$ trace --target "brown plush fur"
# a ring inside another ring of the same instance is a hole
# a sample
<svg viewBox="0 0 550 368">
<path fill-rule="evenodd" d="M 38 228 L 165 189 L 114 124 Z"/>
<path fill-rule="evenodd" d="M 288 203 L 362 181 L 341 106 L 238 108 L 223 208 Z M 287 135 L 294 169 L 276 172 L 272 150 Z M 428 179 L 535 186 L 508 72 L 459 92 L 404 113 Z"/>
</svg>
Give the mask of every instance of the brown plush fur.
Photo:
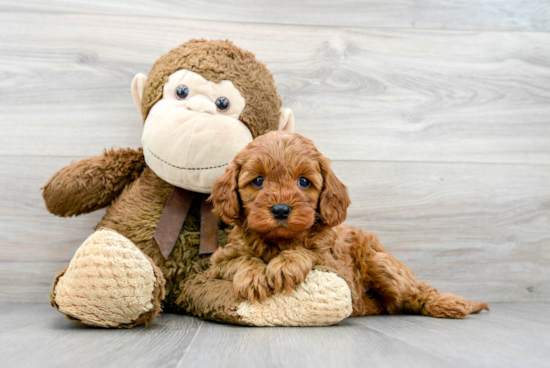
<svg viewBox="0 0 550 368">
<path fill-rule="evenodd" d="M 91 212 L 106 206 L 121 193 L 125 186 L 138 178 L 145 166 L 142 148 L 136 149 L 113 149 L 105 150 L 102 156 L 77 162 L 60 170 L 43 187 L 43 195 L 48 211 L 59 216 L 68 217 Z"/>
<path fill-rule="evenodd" d="M 225 221 L 236 225 L 230 233 L 228 245 L 217 250 L 211 258 L 212 265 L 209 272 L 211 278 L 232 281 L 236 298 L 257 302 L 265 299 L 273 293 L 292 290 L 303 281 L 314 266 L 321 265 L 335 269 L 348 283 L 352 292 L 353 316 L 376 314 L 386 311 L 391 314 L 410 312 L 436 317 L 457 318 L 486 309 L 488 304 L 471 301 L 449 293 L 440 293 L 434 288 L 416 279 L 410 269 L 386 252 L 375 235 L 354 227 L 342 225 L 350 202 L 347 189 L 337 178 L 331 169 L 329 161 L 315 147 L 312 141 L 297 134 L 278 132 L 271 132 L 255 140 L 239 153 L 224 175 L 215 183 L 211 197 L 215 212 Z M 286 220 L 276 220 L 269 209 L 276 204 L 289 204 L 292 210 Z M 298 187 L 299 177 L 305 177 L 312 183 L 308 188 Z M 252 180 L 260 176 L 265 178 L 260 189 L 253 185 Z"/>
<path fill-rule="evenodd" d="M 272 75 L 263 63 L 259 62 L 252 53 L 238 48 L 230 41 L 210 41 L 202 39 L 192 40 L 171 50 L 157 61 L 150 71 L 142 101 L 142 112 L 145 120 L 149 111 L 156 102 L 162 98 L 164 84 L 168 81 L 169 75 L 181 69 L 188 69 L 202 76 L 208 80 L 218 83 L 224 80 L 228 80 L 232 82 L 246 100 L 246 106 L 240 119 L 249 129 L 254 137 L 278 128 L 280 110 L 282 103 L 280 97 L 276 92 Z"/>
<path fill-rule="evenodd" d="M 106 214 L 96 228 L 109 228 L 128 238 L 149 257 L 162 272 L 166 297 L 164 304 L 164 311 L 187 312 L 206 318 L 233 323 L 242 323 L 235 311 L 239 301 L 233 297 L 230 281 L 210 280 L 200 274 L 209 268 L 209 256 L 199 256 L 198 249 L 200 234 L 200 203 L 196 200 L 192 205 L 174 249 L 168 259 L 164 259 L 153 236 L 168 197 L 174 187 L 161 179 L 146 166 L 141 149 L 111 149 L 98 156 L 73 163 L 57 172 L 44 186 L 43 195 L 48 211 L 59 216 L 70 216 L 83 214 L 108 206 Z M 270 130 L 277 129 L 281 102 L 270 73 L 251 53 L 241 50 L 228 41 L 216 41 L 194 40 L 175 48 L 156 62 L 149 75 L 143 98 L 143 115 L 145 120 L 151 107 L 162 95 L 162 87 L 170 74 L 182 68 L 187 68 L 212 81 L 231 80 L 245 98 L 247 105 L 240 118 L 256 136 Z M 218 232 L 218 245 L 225 245 L 227 241 L 224 224 L 220 224 Z M 135 322 L 146 324 L 156 316 L 155 312 Z"/>
</svg>

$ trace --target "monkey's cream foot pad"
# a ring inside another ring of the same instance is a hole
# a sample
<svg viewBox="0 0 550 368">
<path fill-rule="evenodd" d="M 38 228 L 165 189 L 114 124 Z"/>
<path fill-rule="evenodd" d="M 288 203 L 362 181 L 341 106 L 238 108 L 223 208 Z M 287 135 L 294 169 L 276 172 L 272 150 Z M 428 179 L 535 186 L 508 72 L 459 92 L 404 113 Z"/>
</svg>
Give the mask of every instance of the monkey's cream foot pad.
<svg viewBox="0 0 550 368">
<path fill-rule="evenodd" d="M 350 289 L 342 278 L 333 273 L 316 270 L 311 270 L 305 281 L 289 295 L 281 294 L 275 295 L 262 303 L 254 305 L 249 302 L 244 302 L 238 307 L 237 312 L 245 322 L 257 326 L 323 326 L 335 324 L 348 317 L 352 312 L 352 302 Z"/>
<path fill-rule="evenodd" d="M 153 295 L 156 278 L 152 265 L 142 252 L 128 239 L 112 230 L 99 230 L 94 233 L 81 245 L 65 272 L 59 279 L 53 290 L 52 299 L 59 311 L 85 324 L 103 327 L 118 327 L 122 325 L 132 323 L 145 313 L 153 309 Z"/>
</svg>

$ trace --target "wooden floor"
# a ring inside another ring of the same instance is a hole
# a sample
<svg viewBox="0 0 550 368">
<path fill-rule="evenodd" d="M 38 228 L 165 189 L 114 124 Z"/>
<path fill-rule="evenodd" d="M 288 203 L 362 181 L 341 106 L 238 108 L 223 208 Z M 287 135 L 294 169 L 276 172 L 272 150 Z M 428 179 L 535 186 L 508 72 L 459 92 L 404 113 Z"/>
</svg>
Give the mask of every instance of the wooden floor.
<svg viewBox="0 0 550 368">
<path fill-rule="evenodd" d="M 175 315 L 162 315 L 150 327 L 127 330 L 109 330 L 84 327 L 68 320 L 52 308 L 42 303 L 0 303 L 0 364 L 3 368 L 20 367 L 180 367 L 184 368 L 197 367 L 211 368 L 232 367 L 246 368 L 269 367 L 331 368 L 374 367 L 550 367 L 550 303 L 494 303 L 490 311 L 468 317 L 462 320 L 445 320 L 419 316 L 372 316 L 347 319 L 335 326 L 315 328 L 252 328 L 224 325 L 200 320 L 194 317 Z"/>
</svg>

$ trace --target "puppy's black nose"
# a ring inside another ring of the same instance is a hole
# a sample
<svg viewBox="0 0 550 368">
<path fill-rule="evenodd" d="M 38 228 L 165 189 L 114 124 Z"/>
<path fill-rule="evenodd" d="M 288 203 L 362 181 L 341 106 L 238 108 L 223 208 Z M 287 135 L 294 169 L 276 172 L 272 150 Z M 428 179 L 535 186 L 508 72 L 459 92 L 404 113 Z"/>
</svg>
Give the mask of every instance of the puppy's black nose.
<svg viewBox="0 0 550 368">
<path fill-rule="evenodd" d="M 276 204 L 271 207 L 271 214 L 272 212 L 274 218 L 278 220 L 286 220 L 291 212 L 291 208 L 289 205 L 285 204 Z"/>
</svg>

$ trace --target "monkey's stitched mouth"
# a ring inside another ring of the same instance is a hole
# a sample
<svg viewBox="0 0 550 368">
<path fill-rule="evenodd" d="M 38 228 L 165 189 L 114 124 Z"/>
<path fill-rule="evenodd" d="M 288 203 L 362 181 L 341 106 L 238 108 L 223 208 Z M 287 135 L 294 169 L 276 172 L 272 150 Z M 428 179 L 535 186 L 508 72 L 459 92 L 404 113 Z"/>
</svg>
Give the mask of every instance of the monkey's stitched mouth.
<svg viewBox="0 0 550 368">
<path fill-rule="evenodd" d="M 172 164 L 166 161 L 158 156 L 148 148 L 148 150 L 154 157 L 168 165 L 181 170 L 205 170 L 218 168 L 223 167 L 228 165 L 230 163 L 227 163 L 215 166 L 207 167 L 190 168 L 186 167 L 182 167 L 175 165 Z"/>
</svg>

